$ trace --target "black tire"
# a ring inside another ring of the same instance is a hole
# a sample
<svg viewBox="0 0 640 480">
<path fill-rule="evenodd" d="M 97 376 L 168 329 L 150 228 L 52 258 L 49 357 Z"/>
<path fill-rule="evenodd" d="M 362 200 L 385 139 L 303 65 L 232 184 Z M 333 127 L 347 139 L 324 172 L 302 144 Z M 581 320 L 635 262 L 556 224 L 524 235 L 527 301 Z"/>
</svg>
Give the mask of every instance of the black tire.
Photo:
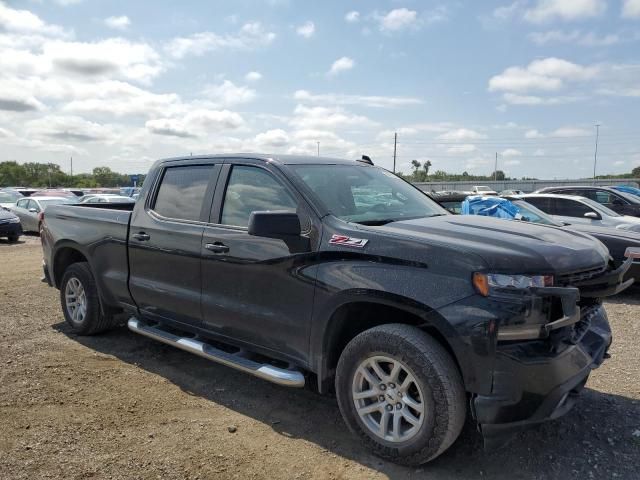
<svg viewBox="0 0 640 480">
<path fill-rule="evenodd" d="M 8 235 L 8 240 L 10 243 L 14 243 L 18 241 L 19 239 L 19 235 L 10 235 L 9 237 Z"/>
<path fill-rule="evenodd" d="M 466 418 L 466 396 L 461 375 L 449 353 L 432 337 L 415 327 L 402 324 L 389 324 L 372 328 L 356 336 L 344 349 L 338 363 L 335 382 L 338 402 L 342 415 L 350 430 L 358 436 L 376 454 L 384 459 L 405 465 L 419 465 L 434 459 L 450 447 L 460 434 Z M 414 436 L 405 441 L 391 442 L 372 433 L 357 412 L 352 393 L 357 369 L 365 359 L 380 355 L 397 360 L 409 368 L 423 396 L 424 419 Z"/>
<path fill-rule="evenodd" d="M 60 287 L 60 298 L 62 310 L 66 321 L 72 329 L 74 333 L 81 335 L 91 335 L 100 333 L 110 328 L 114 325 L 113 318 L 102 314 L 100 306 L 99 296 L 93 275 L 87 262 L 80 262 L 72 264 L 68 267 L 63 276 Z M 82 320 L 74 320 L 66 303 L 66 296 L 67 284 L 73 279 L 77 279 L 85 292 L 86 302 L 86 313 Z"/>
</svg>

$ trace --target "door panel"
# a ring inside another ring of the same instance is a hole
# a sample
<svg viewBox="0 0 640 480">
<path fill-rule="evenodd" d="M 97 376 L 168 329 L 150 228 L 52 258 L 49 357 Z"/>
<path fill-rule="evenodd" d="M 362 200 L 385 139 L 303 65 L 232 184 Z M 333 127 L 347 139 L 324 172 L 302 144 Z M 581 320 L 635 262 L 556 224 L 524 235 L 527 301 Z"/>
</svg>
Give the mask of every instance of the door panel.
<svg viewBox="0 0 640 480">
<path fill-rule="evenodd" d="M 208 216 L 215 183 L 220 169 L 220 165 L 184 165 L 165 168 L 154 197 L 152 193 L 144 208 L 135 209 L 132 217 L 129 237 L 130 277 L 130 291 L 142 315 L 159 320 L 169 319 L 195 326 L 201 325 L 200 301 L 201 291 L 201 249 L 204 226 L 203 212 Z"/>
<path fill-rule="evenodd" d="M 293 254 L 283 240 L 250 236 L 246 229 L 250 212 L 257 210 L 296 210 L 301 218 L 304 234 L 310 236 L 315 227 L 311 223 L 311 216 L 299 199 L 274 175 L 259 167 L 235 165 L 230 173 L 226 190 L 219 186 L 215 195 L 222 197 L 212 217 L 240 225 L 209 225 L 205 227 L 202 244 L 202 311 L 204 326 L 219 334 L 282 353 L 302 361 L 306 359 L 315 280 L 308 271 L 310 252 Z M 224 251 L 212 251 L 206 247 L 219 244 L 225 247 Z M 226 184 L 226 177 L 218 183 Z"/>
</svg>

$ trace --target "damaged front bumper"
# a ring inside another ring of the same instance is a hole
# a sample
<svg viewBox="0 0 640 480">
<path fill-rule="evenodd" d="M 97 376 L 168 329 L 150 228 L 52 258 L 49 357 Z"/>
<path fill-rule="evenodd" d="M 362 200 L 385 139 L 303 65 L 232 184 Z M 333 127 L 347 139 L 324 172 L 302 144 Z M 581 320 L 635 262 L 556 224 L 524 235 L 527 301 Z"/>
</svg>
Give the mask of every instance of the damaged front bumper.
<svg viewBox="0 0 640 480">
<path fill-rule="evenodd" d="M 591 371 L 599 366 L 607 356 L 607 351 L 613 339 L 605 310 L 600 299 L 621 292 L 633 283 L 633 279 L 623 280 L 634 259 L 630 255 L 621 266 L 612 270 L 603 270 L 599 275 L 573 282 L 571 286 L 531 288 L 527 296 L 520 297 L 521 307 L 519 319 L 503 317 L 498 320 L 496 345 L 491 392 L 473 395 L 471 403 L 472 411 L 485 440 L 485 449 L 500 447 L 514 432 L 535 424 L 560 417 L 569 411 L 586 382 Z M 504 295 L 491 299 L 502 305 L 502 310 L 514 310 L 515 298 Z M 519 328 L 521 334 L 529 328 L 529 339 L 510 337 L 509 332 L 516 332 Z M 554 320 L 539 324 L 539 317 L 552 311 Z"/>
<path fill-rule="evenodd" d="M 604 307 L 598 304 L 589 308 L 575 325 L 570 335 L 557 348 L 550 348 L 550 340 L 544 340 L 506 344 L 497 346 L 492 392 L 488 395 L 477 395 L 473 398 L 472 407 L 477 422 L 484 437 L 486 448 L 497 447 L 516 431 L 534 424 L 557 418 L 569 411 L 575 402 L 576 397 L 585 384 L 592 369 L 597 368 L 607 356 L 607 351 L 613 339 Z"/>
</svg>

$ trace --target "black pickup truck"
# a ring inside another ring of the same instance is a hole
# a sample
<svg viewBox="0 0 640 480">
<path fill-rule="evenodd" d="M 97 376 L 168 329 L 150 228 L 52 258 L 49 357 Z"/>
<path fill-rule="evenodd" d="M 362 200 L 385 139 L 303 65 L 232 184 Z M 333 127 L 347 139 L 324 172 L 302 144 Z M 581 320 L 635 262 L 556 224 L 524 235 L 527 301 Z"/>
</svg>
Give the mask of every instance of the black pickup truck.
<svg viewBox="0 0 640 480">
<path fill-rule="evenodd" d="M 590 236 L 553 227 L 450 214 L 415 187 L 366 159 L 354 161 L 298 156 L 222 155 L 161 160 L 152 167 L 135 206 L 115 204 L 101 206 L 69 205 L 49 207 L 42 228 L 45 280 L 59 290 L 65 319 L 77 334 L 96 334 L 114 325 L 125 313 L 130 330 L 273 382 L 297 388 L 309 383 L 323 393 L 334 393 L 347 426 L 380 456 L 403 464 L 421 464 L 438 456 L 456 440 L 470 412 L 490 448 L 514 430 L 567 413 L 592 370 L 605 360 L 612 336 L 601 298 L 620 292 L 634 280 L 622 281 L 632 259 L 615 268 L 605 246 Z"/>
</svg>

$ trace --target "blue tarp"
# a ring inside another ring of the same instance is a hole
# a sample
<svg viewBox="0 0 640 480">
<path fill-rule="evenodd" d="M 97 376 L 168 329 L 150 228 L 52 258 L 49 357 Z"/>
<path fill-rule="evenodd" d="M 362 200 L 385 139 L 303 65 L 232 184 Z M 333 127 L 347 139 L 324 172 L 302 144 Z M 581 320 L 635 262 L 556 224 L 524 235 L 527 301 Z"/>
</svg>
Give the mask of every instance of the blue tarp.
<svg viewBox="0 0 640 480">
<path fill-rule="evenodd" d="M 499 197 L 489 196 L 483 196 L 478 195 L 474 196 L 468 196 L 462 203 L 461 215 L 473 215 L 488 216 L 509 219 L 519 219 L 521 216 L 519 208 L 508 200 Z"/>
<path fill-rule="evenodd" d="M 619 191 L 635 195 L 636 196 L 640 196 L 640 189 L 633 187 L 625 185 L 620 185 L 611 187 Z"/>
</svg>

